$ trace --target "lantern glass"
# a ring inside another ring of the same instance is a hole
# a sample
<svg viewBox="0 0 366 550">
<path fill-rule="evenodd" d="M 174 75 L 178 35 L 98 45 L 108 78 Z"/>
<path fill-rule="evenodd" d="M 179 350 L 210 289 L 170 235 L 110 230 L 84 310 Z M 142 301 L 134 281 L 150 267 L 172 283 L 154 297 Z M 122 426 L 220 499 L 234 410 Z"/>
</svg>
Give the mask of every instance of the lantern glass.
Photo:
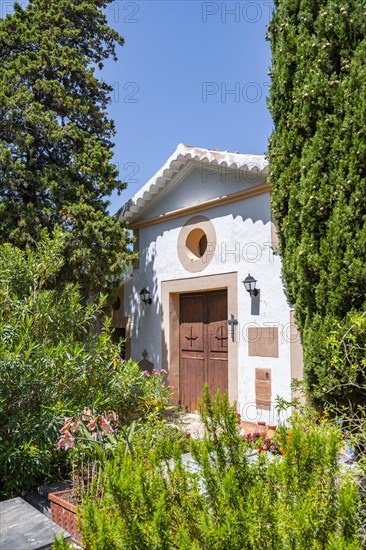
<svg viewBox="0 0 366 550">
<path fill-rule="evenodd" d="M 249 274 L 248 275 L 244 280 L 243 283 L 247 292 L 251 295 L 255 295 L 257 294 L 256 287 L 257 280 Z"/>
<path fill-rule="evenodd" d="M 150 297 L 150 292 L 144 287 L 139 293 L 140 296 L 143 303 L 147 304 L 151 304 L 152 302 L 151 298 Z"/>
</svg>

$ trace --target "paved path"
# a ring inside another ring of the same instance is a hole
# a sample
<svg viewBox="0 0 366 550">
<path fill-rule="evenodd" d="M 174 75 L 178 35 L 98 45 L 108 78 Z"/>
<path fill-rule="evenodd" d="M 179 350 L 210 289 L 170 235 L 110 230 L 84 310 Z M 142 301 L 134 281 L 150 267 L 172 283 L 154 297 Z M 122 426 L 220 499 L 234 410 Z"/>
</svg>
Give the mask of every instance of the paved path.
<svg viewBox="0 0 366 550">
<path fill-rule="evenodd" d="M 180 419 L 181 427 L 185 432 L 190 434 L 193 439 L 202 439 L 204 435 L 204 426 L 199 414 L 193 413 L 184 413 Z"/>
<path fill-rule="evenodd" d="M 22 499 L 18 497 L 6 501 L 0 502 L 0 550 L 45 550 L 51 548 L 55 534 L 59 535 L 64 532 L 66 540 L 71 540 L 71 536 L 44 515 Z"/>
</svg>

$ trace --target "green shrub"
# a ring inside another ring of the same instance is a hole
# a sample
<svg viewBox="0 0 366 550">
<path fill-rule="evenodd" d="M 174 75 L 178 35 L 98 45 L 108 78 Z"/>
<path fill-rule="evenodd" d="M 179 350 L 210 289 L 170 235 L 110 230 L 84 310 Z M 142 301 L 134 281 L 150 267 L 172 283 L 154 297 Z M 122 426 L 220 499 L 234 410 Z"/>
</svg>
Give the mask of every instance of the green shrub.
<svg viewBox="0 0 366 550">
<path fill-rule="evenodd" d="M 188 472 L 182 463 L 183 441 L 171 436 L 166 430 L 162 436 L 157 434 L 153 442 L 135 440 L 130 453 L 123 452 L 107 463 L 102 479 L 103 497 L 95 500 L 92 493 L 83 501 L 80 518 L 84 549 L 89 550 L 112 550 L 125 548 L 171 550 L 175 549 L 240 550 L 276 549 L 287 550 L 334 549 L 360 549 L 357 483 L 353 478 L 339 469 L 338 455 L 341 439 L 341 432 L 327 420 L 316 421 L 308 416 L 294 415 L 288 429 L 281 428 L 277 437 L 282 454 L 275 457 L 267 452 L 258 453 L 256 462 L 250 461 L 248 455 L 252 447 L 238 437 L 235 409 L 218 394 L 213 404 L 206 391 L 204 408 L 202 413 L 207 433 L 202 441 L 191 441 L 191 450 L 201 473 Z"/>
<path fill-rule="evenodd" d="M 56 535 L 54 538 L 54 542 L 52 546 L 52 550 L 70 550 L 72 547 L 72 543 L 68 543 L 65 539 L 64 535 L 62 534 L 58 539 Z"/>
<path fill-rule="evenodd" d="M 63 267 L 64 237 L 58 233 L 54 239 L 44 238 L 35 252 L 20 250 L 10 245 L 0 247 L 0 490 L 3 497 L 21 493 L 65 468 L 65 456 L 55 449 L 61 417 L 75 414 L 85 407 L 102 410 L 114 409 L 125 424 L 136 418 L 157 416 L 168 402 L 169 390 L 162 382 L 162 376 L 145 377 L 135 362 L 121 362 L 118 353 L 118 347 L 112 343 L 108 321 L 103 322 L 100 332 L 95 330 L 103 315 L 103 298 L 94 303 L 84 304 L 77 287 L 72 284 L 50 290 L 52 280 Z"/>
<path fill-rule="evenodd" d="M 315 1 L 275 0 L 275 10 L 269 27 L 272 55 L 272 79 L 269 104 L 274 123 L 274 130 L 269 143 L 269 182 L 273 187 L 272 204 L 280 241 L 279 251 L 283 260 L 283 276 L 289 301 L 294 304 L 304 350 L 304 367 L 310 395 L 320 404 L 324 401 L 343 399 L 337 383 L 342 383 L 349 378 L 354 379 L 354 366 L 348 361 L 339 362 L 336 373 L 332 368 L 332 355 L 327 343 L 330 332 L 337 332 L 338 343 L 350 326 L 350 316 L 365 313 L 366 278 L 366 193 L 366 142 L 365 138 L 366 106 L 366 49 L 365 0 L 319 0 Z M 346 399 L 361 401 L 366 391 L 365 378 L 361 375 L 354 386 L 348 385 Z M 364 327 L 357 337 L 362 349 L 360 355 L 364 363 L 366 333 Z M 358 361 L 359 372 L 364 365 Z"/>
<path fill-rule="evenodd" d="M 312 322 L 305 325 L 303 339 L 306 344 L 304 350 L 306 360 L 313 365 L 312 372 L 308 372 L 308 380 L 314 402 L 318 405 L 322 405 L 324 401 L 341 406 L 347 405 L 350 414 L 356 410 L 358 406 L 364 407 L 366 395 L 366 363 L 365 350 L 366 328 L 366 314 L 352 311 L 341 320 L 334 317 L 327 317 L 323 318 L 319 315 L 314 316 Z"/>
</svg>

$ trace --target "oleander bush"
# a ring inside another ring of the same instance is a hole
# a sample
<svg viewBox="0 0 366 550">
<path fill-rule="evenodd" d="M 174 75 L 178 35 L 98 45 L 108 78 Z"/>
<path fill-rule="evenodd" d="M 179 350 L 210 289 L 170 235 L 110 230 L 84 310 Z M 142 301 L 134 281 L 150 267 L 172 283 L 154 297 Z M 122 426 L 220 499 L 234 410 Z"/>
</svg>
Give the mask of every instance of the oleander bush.
<svg viewBox="0 0 366 550">
<path fill-rule="evenodd" d="M 336 549 L 361 550 L 359 504 L 357 483 L 353 476 L 340 468 L 338 456 L 342 435 L 338 427 L 325 418 L 321 419 L 308 414 L 294 414 L 287 429 L 281 428 L 277 436 L 277 442 L 282 454 L 274 455 L 266 450 L 258 452 L 254 461 L 248 456 L 253 450 L 252 444 L 244 441 L 239 437 L 235 409 L 219 393 L 213 402 L 206 391 L 202 413 L 206 433 L 204 439 L 191 441 L 191 451 L 196 463 L 195 469 L 187 471 L 184 460 L 185 441 L 166 428 L 163 433 L 155 432 L 155 438 L 136 436 L 129 451 L 124 448 L 107 463 L 101 478 L 102 494 L 91 491 L 83 501 L 80 514 L 80 526 L 85 550 L 146 549 L 171 550 L 175 549 L 236 550 L 279 549 L 283 550 Z M 58 542 L 56 548 L 63 548 L 62 543 Z"/>
<path fill-rule="evenodd" d="M 58 452 L 55 446 L 62 423 L 59 418 L 75 415 L 86 406 L 96 410 L 114 410 L 124 424 L 128 425 L 133 419 L 158 417 L 169 401 L 169 388 L 164 384 L 161 376 L 146 377 L 134 361 L 125 362 L 120 359 L 117 345 L 113 344 L 108 320 L 103 311 L 105 303 L 103 297 L 91 303 L 85 304 L 76 285 L 68 284 L 54 288 L 53 280 L 63 268 L 64 235 L 57 233 L 52 239 L 45 235 L 35 251 L 23 251 L 7 243 L 0 247 L 0 494 L 4 498 L 19 494 L 50 478 L 68 470 L 65 453 Z"/>
</svg>

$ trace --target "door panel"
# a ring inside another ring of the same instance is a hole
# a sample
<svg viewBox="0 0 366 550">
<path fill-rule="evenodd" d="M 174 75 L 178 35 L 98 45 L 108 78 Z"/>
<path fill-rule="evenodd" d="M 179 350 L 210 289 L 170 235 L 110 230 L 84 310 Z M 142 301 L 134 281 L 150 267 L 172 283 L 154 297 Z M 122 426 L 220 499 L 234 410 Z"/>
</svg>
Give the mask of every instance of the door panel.
<svg viewBox="0 0 366 550">
<path fill-rule="evenodd" d="M 202 396 L 203 384 L 207 383 L 211 393 L 215 394 L 218 388 L 222 393 L 228 390 L 228 341 L 227 308 L 227 290 L 181 295 L 180 300 L 180 400 L 182 405 L 192 410 L 196 410 L 198 398 Z"/>
<path fill-rule="evenodd" d="M 228 383 L 227 360 L 221 359 L 223 358 L 217 359 L 212 358 L 210 361 L 210 364 L 208 380 L 208 385 L 211 395 L 214 396 L 219 389 L 222 394 L 228 389 Z"/>
<path fill-rule="evenodd" d="M 203 295 L 194 297 L 188 295 L 182 299 L 181 304 L 184 304 L 181 312 L 180 329 L 180 338 L 181 350 L 192 352 L 195 351 L 200 353 L 204 353 L 204 327 L 202 321 L 204 314 L 204 299 Z"/>
<path fill-rule="evenodd" d="M 204 358 L 199 358 L 189 359 L 186 357 L 181 359 L 180 377 L 181 397 L 181 403 L 191 411 L 197 410 L 197 399 L 202 396 L 202 391 L 205 379 L 204 372 Z"/>
<path fill-rule="evenodd" d="M 203 295 L 185 295 L 181 297 L 180 320 L 180 392 L 181 402 L 191 410 L 195 410 L 197 397 L 202 389 L 204 382 L 205 361 L 204 348 L 204 325 L 202 321 L 204 317 L 204 299 Z"/>
<path fill-rule="evenodd" d="M 207 312 L 207 329 L 208 367 L 207 380 L 211 395 L 214 395 L 218 389 L 223 393 L 228 390 L 228 336 L 227 291 L 211 293 L 207 296 L 208 303 Z"/>
</svg>

